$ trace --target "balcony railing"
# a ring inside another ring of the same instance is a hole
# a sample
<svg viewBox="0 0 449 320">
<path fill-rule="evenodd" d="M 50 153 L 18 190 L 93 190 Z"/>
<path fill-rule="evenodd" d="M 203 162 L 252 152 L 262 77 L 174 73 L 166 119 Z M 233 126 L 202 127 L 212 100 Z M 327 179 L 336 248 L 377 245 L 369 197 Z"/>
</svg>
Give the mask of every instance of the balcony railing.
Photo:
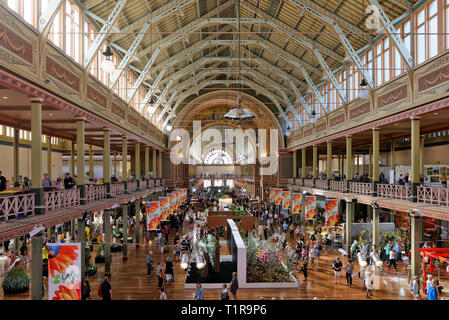
<svg viewBox="0 0 449 320">
<path fill-rule="evenodd" d="M 330 190 L 335 191 L 342 192 L 346 192 L 346 182 L 344 181 L 330 181 Z"/>
<path fill-rule="evenodd" d="M 106 191 L 107 193 L 106 186 L 104 185 L 100 186 L 86 186 L 86 201 L 89 202 L 98 201 L 106 198 Z"/>
<path fill-rule="evenodd" d="M 287 179 L 288 181 L 288 185 L 294 185 L 294 179 Z"/>
<path fill-rule="evenodd" d="M 327 186 L 327 180 L 323 179 L 318 179 L 316 180 L 315 181 L 315 187 L 321 189 L 325 189 L 329 188 Z"/>
<path fill-rule="evenodd" d="M 373 193 L 372 185 L 371 183 L 355 182 L 350 182 L 350 192 L 352 193 L 369 195 Z"/>
<path fill-rule="evenodd" d="M 27 193 L 29 194 L 24 194 L 10 195 L 0 196 L 0 213 L 1 215 L 0 220 L 4 221 L 10 218 L 15 218 L 23 216 L 31 215 L 34 213 L 35 203 L 35 197 L 34 193 Z"/>
<path fill-rule="evenodd" d="M 136 192 L 137 190 L 137 182 L 128 182 L 128 186 L 127 191 L 130 192 Z"/>
<path fill-rule="evenodd" d="M 441 206 L 449 206 L 449 189 L 442 187 L 432 187 L 419 186 L 417 189 L 417 196 L 418 202 Z"/>
<path fill-rule="evenodd" d="M 147 188 L 147 180 L 144 180 L 140 181 L 140 190 L 146 190 Z"/>
<path fill-rule="evenodd" d="M 298 186 L 303 186 L 303 182 L 302 179 L 298 178 L 299 179 L 295 179 L 295 185 Z"/>
<path fill-rule="evenodd" d="M 383 198 L 391 199 L 408 200 L 410 199 L 410 186 L 408 185 L 385 184 L 378 184 L 377 187 L 377 196 Z"/>
<path fill-rule="evenodd" d="M 65 190 L 49 191 L 44 192 L 44 205 L 47 211 L 54 210 L 62 208 L 66 208 L 80 204 L 80 189 L 69 189 Z"/>
<path fill-rule="evenodd" d="M 110 186 L 110 191 L 112 196 L 115 197 L 119 196 L 125 193 L 125 190 L 124 183 L 112 183 Z"/>
<path fill-rule="evenodd" d="M 304 186 L 311 187 L 313 187 L 313 179 L 304 179 Z"/>
</svg>

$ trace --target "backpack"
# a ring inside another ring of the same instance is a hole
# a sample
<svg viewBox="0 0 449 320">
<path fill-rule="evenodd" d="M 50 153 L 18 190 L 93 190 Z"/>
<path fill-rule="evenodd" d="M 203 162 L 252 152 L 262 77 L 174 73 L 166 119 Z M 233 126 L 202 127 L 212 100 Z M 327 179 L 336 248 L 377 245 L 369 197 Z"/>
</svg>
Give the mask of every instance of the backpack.
<svg viewBox="0 0 449 320">
<path fill-rule="evenodd" d="M 102 284 L 100 284 L 98 288 L 98 293 L 99 297 L 103 297 L 102 286 Z"/>
</svg>

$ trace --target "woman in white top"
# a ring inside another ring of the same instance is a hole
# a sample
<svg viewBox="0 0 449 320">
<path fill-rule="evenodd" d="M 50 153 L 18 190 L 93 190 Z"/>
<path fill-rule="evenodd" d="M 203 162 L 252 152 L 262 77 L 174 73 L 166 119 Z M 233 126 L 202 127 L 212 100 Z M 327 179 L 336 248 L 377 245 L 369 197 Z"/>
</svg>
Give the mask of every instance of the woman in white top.
<svg viewBox="0 0 449 320">
<path fill-rule="evenodd" d="M 360 268 L 359 275 L 361 282 L 361 288 L 364 289 L 365 287 L 365 274 L 366 268 L 365 266 L 361 266 Z"/>
<path fill-rule="evenodd" d="M 372 268 L 373 267 L 369 266 L 366 268 L 365 275 L 365 284 L 367 289 L 366 294 L 367 299 L 369 295 L 372 296 L 372 291 L 374 287 L 373 284 Z"/>
</svg>

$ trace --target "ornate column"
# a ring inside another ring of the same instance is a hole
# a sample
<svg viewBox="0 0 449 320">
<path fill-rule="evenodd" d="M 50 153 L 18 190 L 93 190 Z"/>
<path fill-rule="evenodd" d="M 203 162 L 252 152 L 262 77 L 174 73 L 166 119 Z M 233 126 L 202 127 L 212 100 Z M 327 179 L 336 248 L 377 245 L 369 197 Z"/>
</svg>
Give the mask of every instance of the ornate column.
<svg viewBox="0 0 449 320">
<path fill-rule="evenodd" d="M 346 235 L 345 240 L 345 249 L 348 253 L 349 255 L 352 239 L 352 225 L 354 213 L 354 202 L 350 201 L 352 202 L 346 202 L 346 211 L 345 232 Z"/>
<path fill-rule="evenodd" d="M 332 169 L 333 171 L 332 164 L 332 143 L 331 141 L 327 141 L 327 146 L 326 165 L 327 184 L 327 188 L 329 189 L 329 185 L 331 180 L 332 180 Z"/>
<path fill-rule="evenodd" d="M 318 169 L 318 147 L 317 145 L 313 145 L 313 171 L 312 169 L 314 182 L 315 185 L 315 179 L 318 179 L 318 174 L 319 176 Z"/>
<path fill-rule="evenodd" d="M 73 141 L 71 141 L 71 148 L 70 171 L 70 175 L 73 179 L 75 176 L 75 152 L 76 154 L 75 147 L 75 142 Z"/>
<path fill-rule="evenodd" d="M 420 248 L 420 244 L 422 241 L 422 218 L 419 216 L 410 213 L 411 225 L 411 268 L 412 276 L 419 276 L 421 267 Z"/>
<path fill-rule="evenodd" d="M 136 215 L 135 216 L 135 239 L 136 247 L 139 247 L 140 243 L 140 219 L 141 207 L 140 199 L 136 199 L 134 202 Z"/>
<path fill-rule="evenodd" d="M 124 182 L 125 186 L 125 193 L 127 190 L 127 180 L 128 176 L 127 157 L 127 152 L 128 154 L 127 145 L 127 140 L 126 136 L 122 136 L 122 181 Z"/>
<path fill-rule="evenodd" d="M 379 182 L 379 151 L 380 147 L 379 142 L 379 128 L 374 128 L 372 129 L 373 137 L 373 144 L 372 142 L 373 148 L 373 180 L 372 178 L 373 184 L 373 195 L 376 196 L 377 194 L 377 185 Z"/>
<path fill-rule="evenodd" d="M 77 118 L 77 177 L 76 181 L 77 185 L 76 187 L 80 189 L 80 200 L 81 204 L 85 204 L 87 201 L 86 196 L 85 173 L 85 161 L 84 157 L 85 153 L 85 118 Z"/>
<path fill-rule="evenodd" d="M 420 171 L 420 117 L 412 117 L 411 120 L 411 164 L 410 197 L 410 201 L 415 202 L 417 201 L 417 187 L 420 183 L 420 175 L 419 177 Z"/>
<path fill-rule="evenodd" d="M 110 187 L 111 179 L 111 162 L 110 151 L 111 153 L 110 146 L 110 129 L 108 128 L 104 128 L 104 138 L 103 159 L 103 179 L 106 186 L 107 194 L 107 198 L 112 197 L 111 192 L 111 185 Z"/>
<path fill-rule="evenodd" d="M 110 275 L 111 273 L 111 236 L 112 232 L 110 220 L 111 215 L 110 210 L 111 209 L 105 209 L 103 213 L 104 232 L 105 234 L 104 241 L 104 245 L 105 267 L 105 275 Z"/>
<path fill-rule="evenodd" d="M 303 183 L 306 176 L 306 148 L 303 148 L 302 151 L 302 155 L 301 159 L 302 165 L 301 169 L 302 175 L 303 176 L 301 176 Z"/>
<path fill-rule="evenodd" d="M 150 178 L 149 175 L 150 154 L 150 148 L 147 144 L 145 147 L 145 179 L 148 180 Z"/>
<path fill-rule="evenodd" d="M 153 178 L 157 178 L 158 177 L 157 166 L 157 150 L 155 149 L 153 149 L 152 156 L 152 168 Z"/>
<path fill-rule="evenodd" d="M 42 252 L 43 240 L 41 236 L 37 237 L 33 237 L 31 240 L 31 265 L 32 273 L 31 284 L 32 282 L 31 289 L 32 289 L 31 296 L 31 300 L 42 300 L 43 296 L 43 292 L 42 287 L 43 283 L 42 276 L 43 269 L 42 260 Z"/>
<path fill-rule="evenodd" d="M 141 174 L 140 163 L 140 142 L 136 142 L 135 145 L 135 177 L 137 182 L 138 180 L 138 187 L 140 187 L 140 178 Z"/>
<path fill-rule="evenodd" d="M 373 179 L 373 157 L 372 146 L 369 146 L 369 175 L 370 179 Z"/>
<path fill-rule="evenodd" d="M 293 158 L 292 162 L 293 166 L 293 178 L 297 178 L 297 151 L 293 151 Z"/>
<path fill-rule="evenodd" d="M 19 130 L 18 128 L 14 128 L 13 153 L 13 166 L 14 182 L 18 182 L 19 170 Z"/>
<path fill-rule="evenodd" d="M 424 143 L 425 135 L 421 135 L 420 138 L 420 176 L 421 174 L 424 178 L 424 164 L 425 166 L 424 159 Z"/>
<path fill-rule="evenodd" d="M 85 244 L 86 246 L 85 239 L 86 241 L 85 234 L 85 220 L 81 218 L 77 220 L 78 230 L 77 240 L 81 245 L 80 244 L 81 250 L 81 275 L 82 281 L 84 280 L 85 276 L 85 262 L 84 264 L 85 256 Z"/>
<path fill-rule="evenodd" d="M 48 176 L 51 180 L 52 178 L 52 149 L 51 140 L 51 136 L 47 136 L 47 170 Z"/>
<path fill-rule="evenodd" d="M 373 219 L 372 223 L 373 235 L 373 245 L 375 246 L 376 250 L 379 249 L 380 229 L 380 210 L 381 209 L 372 207 Z"/>
<path fill-rule="evenodd" d="M 128 258 L 128 254 L 127 250 L 128 246 L 128 240 L 127 242 L 128 236 L 128 203 L 123 203 L 122 206 L 123 218 L 122 216 L 123 222 L 123 260 L 127 260 Z"/>
<path fill-rule="evenodd" d="M 159 151 L 158 156 L 158 178 L 161 179 L 162 177 L 162 151 Z"/>
<path fill-rule="evenodd" d="M 353 162 L 352 141 L 352 136 L 347 136 L 346 139 L 346 160 L 347 158 L 346 165 L 346 187 L 348 191 L 349 189 L 349 184 L 353 177 Z"/>
<path fill-rule="evenodd" d="M 35 196 L 35 214 L 41 214 L 45 213 L 44 198 L 44 194 L 42 184 L 42 114 L 42 98 L 30 97 L 31 109 L 31 131 L 32 135 L 31 148 L 31 181 L 32 185 L 31 189 Z"/>
<path fill-rule="evenodd" d="M 89 179 L 93 179 L 94 177 L 94 163 L 93 150 L 93 146 L 91 145 L 89 145 Z"/>
</svg>

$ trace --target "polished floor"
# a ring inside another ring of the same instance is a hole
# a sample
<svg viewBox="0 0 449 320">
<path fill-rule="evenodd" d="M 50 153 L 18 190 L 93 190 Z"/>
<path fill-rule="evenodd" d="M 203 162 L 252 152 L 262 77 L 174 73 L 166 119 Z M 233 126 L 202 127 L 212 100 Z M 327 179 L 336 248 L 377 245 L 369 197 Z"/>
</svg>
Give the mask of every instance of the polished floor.
<svg viewBox="0 0 449 320">
<path fill-rule="evenodd" d="M 238 299 L 244 299 L 257 300 L 263 298 L 268 300 L 275 299 L 317 299 L 348 300 L 366 300 L 365 291 L 361 287 L 360 279 L 354 278 L 353 287 L 346 286 L 346 280 L 342 277 L 341 284 L 335 284 L 331 265 L 337 254 L 334 250 L 330 250 L 327 254 L 323 252 L 319 264 L 309 271 L 308 280 L 304 282 L 302 273 L 298 272 L 296 276 L 299 282 L 299 287 L 291 289 L 238 289 Z M 148 243 L 137 248 L 133 245 L 129 244 L 128 260 L 123 261 L 121 253 L 112 253 L 113 258 L 111 267 L 112 273 L 111 281 L 112 289 L 112 299 L 133 300 L 160 299 L 157 287 L 157 277 L 153 271 L 151 277 L 146 277 L 146 266 L 145 259 L 148 251 L 153 251 L 154 270 L 157 262 L 169 256 L 174 261 L 173 247 L 170 247 L 167 253 L 161 255 L 158 249 Z M 382 272 L 379 278 L 379 289 L 374 290 L 370 300 L 386 299 L 403 300 L 411 299 L 408 288 L 407 276 L 404 265 L 399 264 L 399 273 L 386 271 Z M 168 285 L 164 281 L 163 285 L 169 299 L 185 300 L 194 299 L 195 290 L 184 288 L 185 271 L 181 269 L 179 263 L 175 263 L 175 282 Z M 91 286 L 91 299 L 96 300 L 100 299 L 97 293 L 98 287 L 102 280 L 104 273 L 104 266 L 100 265 L 98 273 L 88 279 Z M 205 300 L 219 300 L 219 289 L 204 289 Z M 0 299 L 30 299 L 30 292 L 18 295 L 5 295 L 1 290 Z M 170 233 L 170 245 L 173 241 L 174 233 Z M 442 298 L 449 297 L 443 290 Z M 30 264 L 26 264 L 26 268 L 30 270 Z M 358 265 L 356 264 L 355 272 L 358 272 Z M 46 286 L 46 278 L 43 282 Z"/>
</svg>

